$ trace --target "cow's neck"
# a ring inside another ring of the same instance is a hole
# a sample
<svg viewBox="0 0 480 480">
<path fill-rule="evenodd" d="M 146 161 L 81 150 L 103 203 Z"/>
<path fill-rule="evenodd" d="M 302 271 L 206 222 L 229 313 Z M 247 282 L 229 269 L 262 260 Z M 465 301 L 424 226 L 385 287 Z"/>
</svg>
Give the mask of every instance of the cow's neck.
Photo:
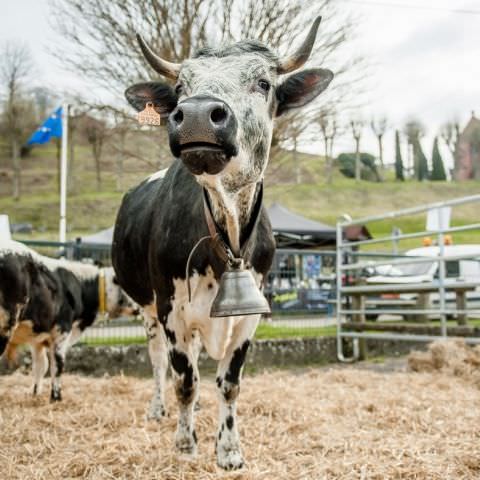
<svg viewBox="0 0 480 480">
<path fill-rule="evenodd" d="M 257 188 L 257 183 L 250 184 L 235 192 L 226 190 L 223 185 L 219 183 L 213 187 L 210 186 L 206 188 L 211 204 L 213 216 L 218 226 L 227 234 L 231 249 L 236 256 L 240 255 L 240 246 L 242 231 L 248 225 L 251 217 L 253 206 L 256 198 Z"/>
</svg>

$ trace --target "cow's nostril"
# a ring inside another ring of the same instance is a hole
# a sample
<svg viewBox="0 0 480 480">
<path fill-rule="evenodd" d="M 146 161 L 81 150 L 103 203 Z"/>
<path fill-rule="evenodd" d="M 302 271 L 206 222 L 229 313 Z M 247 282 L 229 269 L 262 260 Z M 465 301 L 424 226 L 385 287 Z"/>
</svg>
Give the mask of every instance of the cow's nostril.
<svg viewBox="0 0 480 480">
<path fill-rule="evenodd" d="M 173 119 L 179 126 L 183 121 L 184 116 L 182 110 L 176 110 L 178 111 L 174 114 Z"/>
<path fill-rule="evenodd" d="M 227 113 L 225 109 L 221 107 L 216 107 L 218 108 L 213 109 L 210 115 L 211 120 L 214 124 L 218 124 L 224 122 L 227 117 Z"/>
</svg>

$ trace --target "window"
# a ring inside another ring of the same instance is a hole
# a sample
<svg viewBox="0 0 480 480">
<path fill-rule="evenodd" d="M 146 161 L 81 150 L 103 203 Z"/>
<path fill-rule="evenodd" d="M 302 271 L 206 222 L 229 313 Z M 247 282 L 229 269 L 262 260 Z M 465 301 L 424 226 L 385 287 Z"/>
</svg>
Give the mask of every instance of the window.
<svg viewBox="0 0 480 480">
<path fill-rule="evenodd" d="M 447 261 L 445 262 L 446 270 L 446 277 L 449 278 L 458 278 L 460 275 L 460 268 L 459 261 Z"/>
</svg>

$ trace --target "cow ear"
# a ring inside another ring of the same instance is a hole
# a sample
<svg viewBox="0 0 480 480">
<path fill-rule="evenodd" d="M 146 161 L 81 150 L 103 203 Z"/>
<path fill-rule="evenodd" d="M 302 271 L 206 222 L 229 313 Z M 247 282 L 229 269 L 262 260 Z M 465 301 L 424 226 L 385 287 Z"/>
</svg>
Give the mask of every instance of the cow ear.
<svg viewBox="0 0 480 480">
<path fill-rule="evenodd" d="M 147 82 L 133 85 L 125 91 L 125 96 L 128 102 L 138 111 L 142 111 L 148 102 L 153 103 L 155 110 L 163 117 L 167 117 L 177 104 L 177 95 L 171 86 L 166 83 L 160 82 Z"/>
<path fill-rule="evenodd" d="M 326 89 L 333 78 L 333 74 L 330 70 L 324 69 L 307 69 L 294 74 L 288 77 L 276 88 L 277 106 L 277 110 L 276 115 L 279 116 L 291 109 L 302 107 L 317 97 L 320 93 Z"/>
</svg>

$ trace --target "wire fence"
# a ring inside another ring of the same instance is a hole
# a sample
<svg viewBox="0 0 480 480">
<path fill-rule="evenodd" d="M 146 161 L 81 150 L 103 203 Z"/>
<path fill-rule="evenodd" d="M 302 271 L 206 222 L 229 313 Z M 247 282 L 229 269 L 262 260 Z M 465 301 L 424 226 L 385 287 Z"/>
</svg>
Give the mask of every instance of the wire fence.
<svg viewBox="0 0 480 480">
<path fill-rule="evenodd" d="M 409 228 L 405 233 L 394 227 L 391 235 L 380 235 L 372 239 L 349 242 L 345 240 L 345 230 L 353 225 L 372 226 L 387 219 L 394 222 L 399 218 L 416 219 L 420 213 L 438 212 L 480 202 L 480 195 L 439 204 L 422 206 L 353 221 L 340 222 L 337 226 L 337 250 L 311 250 L 277 249 L 271 270 L 266 280 L 264 292 L 271 306 L 272 315 L 264 316 L 256 332 L 257 338 L 315 337 L 337 335 L 339 358 L 348 361 L 343 352 L 345 341 L 353 342 L 355 360 L 365 354 L 365 339 L 380 339 L 425 341 L 449 335 L 465 336 L 469 342 L 477 342 L 480 335 L 480 245 L 471 245 L 465 250 L 464 245 L 450 246 L 452 234 L 468 240 L 465 235 L 473 231 L 472 239 L 479 238 L 480 224 L 453 222 L 448 228 L 442 224 L 442 213 L 438 213 L 436 226 Z M 120 344 L 146 342 L 141 317 L 133 318 L 99 319 L 83 336 L 82 341 L 93 344 Z M 89 244 L 78 241 L 63 244 L 44 241 L 25 241 L 33 248 L 46 255 L 111 265 L 110 245 Z M 428 235 L 433 250 L 428 254 L 412 250 L 411 246 L 420 247 Z"/>
<path fill-rule="evenodd" d="M 271 305 L 272 315 L 263 317 L 256 334 L 260 338 L 314 337 L 335 334 L 335 251 L 327 250 L 311 250 L 277 249 L 272 267 L 265 284 L 264 293 Z M 81 341 L 91 344 L 124 344 L 145 342 L 146 338 L 141 317 L 129 317 L 111 319 L 99 317 L 94 325 L 85 331 Z M 43 255 L 59 258 L 61 256 L 74 260 L 99 263 L 105 266 L 111 265 L 110 244 L 90 244 L 79 241 L 63 243 L 48 241 L 29 240 L 23 242 Z"/>
</svg>

